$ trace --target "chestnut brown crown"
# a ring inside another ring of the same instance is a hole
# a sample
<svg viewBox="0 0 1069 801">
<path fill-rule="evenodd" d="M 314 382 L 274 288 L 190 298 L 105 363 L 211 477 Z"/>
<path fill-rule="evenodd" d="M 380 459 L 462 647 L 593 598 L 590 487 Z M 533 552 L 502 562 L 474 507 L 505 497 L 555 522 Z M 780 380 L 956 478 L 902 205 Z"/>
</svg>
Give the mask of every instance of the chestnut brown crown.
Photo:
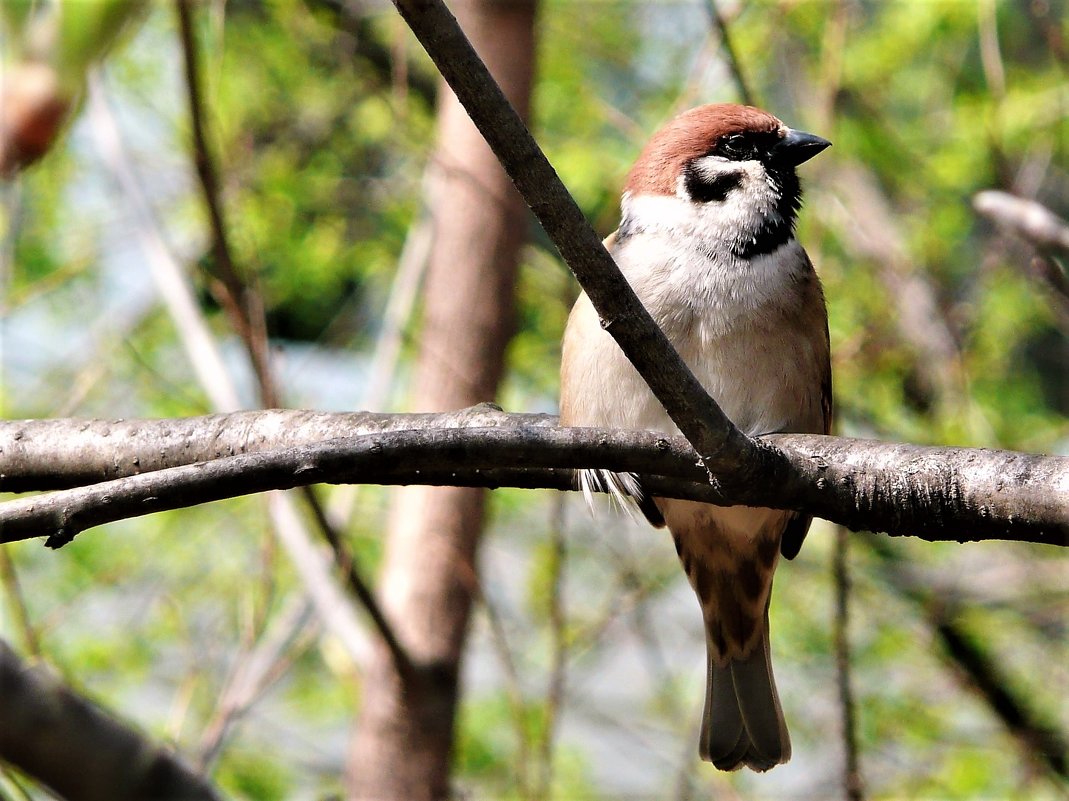
<svg viewBox="0 0 1069 801">
<path fill-rule="evenodd" d="M 761 139 L 767 139 L 769 149 L 790 130 L 776 116 L 755 107 L 732 104 L 710 104 L 694 108 L 680 114 L 656 132 L 647 144 L 629 174 L 624 190 L 636 194 L 651 194 L 670 195 L 675 192 L 676 182 L 688 163 L 697 158 L 730 149 L 732 137 L 749 135 Z M 734 157 L 728 152 L 724 152 L 725 157 Z"/>
</svg>

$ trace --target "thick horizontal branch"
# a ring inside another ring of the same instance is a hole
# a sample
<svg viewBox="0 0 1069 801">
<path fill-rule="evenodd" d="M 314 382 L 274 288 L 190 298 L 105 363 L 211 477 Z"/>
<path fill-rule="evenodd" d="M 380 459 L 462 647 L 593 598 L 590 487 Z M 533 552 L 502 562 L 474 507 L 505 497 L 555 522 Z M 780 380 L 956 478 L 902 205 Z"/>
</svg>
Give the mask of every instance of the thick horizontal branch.
<svg viewBox="0 0 1069 801">
<path fill-rule="evenodd" d="M 709 464 L 718 479 L 710 486 L 686 440 L 655 433 L 548 427 L 551 416 L 507 415 L 487 406 L 458 413 L 443 415 L 328 415 L 279 411 L 199 418 L 213 433 L 196 441 L 200 448 L 239 454 L 201 462 L 194 443 L 183 449 L 172 436 L 153 437 L 152 428 L 199 430 L 194 421 L 129 421 L 110 424 L 109 446 L 95 453 L 113 477 L 125 470 L 128 476 L 82 488 L 11 501 L 0 505 L 0 542 L 48 535 L 51 545 L 61 545 L 85 528 L 123 518 L 245 494 L 315 483 L 437 484 L 568 488 L 570 470 L 582 467 L 639 473 L 653 494 L 728 504 L 744 504 L 803 510 L 850 527 L 939 540 L 1003 539 L 1069 545 L 1069 458 L 980 449 L 919 446 L 816 435 L 783 434 L 764 437 L 756 446 L 769 454 L 760 482 L 725 459 Z M 0 424 L 0 452 L 4 457 L 4 487 L 20 484 L 13 466 L 39 472 L 34 446 L 39 428 L 48 437 L 59 436 L 62 420 Z M 293 446 L 294 431 L 282 424 L 289 416 L 310 435 L 317 421 L 330 430 L 343 421 L 377 431 Z M 142 458 L 166 452 L 173 458 L 197 463 L 135 475 L 143 467 Z M 67 421 L 101 440 L 103 422 Z M 126 430 L 144 447 L 124 448 L 117 428 Z M 273 426 L 282 436 L 274 443 L 266 432 Z M 21 460 L 7 458 L 14 446 Z M 17 427 L 19 435 L 13 444 L 9 433 Z"/>
<path fill-rule="evenodd" d="M 38 491 L 86 485 L 110 479 L 246 453 L 275 450 L 348 437 L 409 429 L 512 426 L 556 426 L 557 418 L 551 415 L 503 413 L 498 406 L 487 403 L 449 413 L 392 414 L 368 412 L 334 413 L 284 409 L 259 410 L 170 419 L 55 419 L 0 421 L 0 491 L 13 492 Z"/>
</svg>

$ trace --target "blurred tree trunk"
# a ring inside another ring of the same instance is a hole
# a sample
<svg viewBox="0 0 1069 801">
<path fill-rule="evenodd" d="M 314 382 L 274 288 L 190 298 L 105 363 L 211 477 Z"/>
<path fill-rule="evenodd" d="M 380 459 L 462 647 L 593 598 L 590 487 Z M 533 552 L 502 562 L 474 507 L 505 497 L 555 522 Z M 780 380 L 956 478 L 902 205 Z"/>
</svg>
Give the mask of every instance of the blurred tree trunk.
<svg viewBox="0 0 1069 801">
<path fill-rule="evenodd" d="M 477 489 L 412 487 L 399 489 L 394 496 L 381 588 L 384 610 L 416 668 L 411 676 L 400 676 L 386 648 L 379 648 L 364 678 L 363 705 L 350 751 L 349 788 L 350 798 L 415 801 L 447 798 L 452 794 L 449 783 L 460 665 L 476 583 L 476 553 L 484 521 L 485 491 Z M 413 407 L 427 411 L 448 411 L 494 398 L 503 370 L 505 349 L 513 329 L 515 276 L 519 250 L 524 240 L 526 217 L 523 202 L 451 91 L 443 86 L 440 93 L 438 143 L 429 169 L 435 238 L 426 279 L 424 321 L 415 377 Z M 518 112 L 526 117 L 533 71 L 535 0 L 462 0 L 453 8 L 467 35 Z"/>
</svg>

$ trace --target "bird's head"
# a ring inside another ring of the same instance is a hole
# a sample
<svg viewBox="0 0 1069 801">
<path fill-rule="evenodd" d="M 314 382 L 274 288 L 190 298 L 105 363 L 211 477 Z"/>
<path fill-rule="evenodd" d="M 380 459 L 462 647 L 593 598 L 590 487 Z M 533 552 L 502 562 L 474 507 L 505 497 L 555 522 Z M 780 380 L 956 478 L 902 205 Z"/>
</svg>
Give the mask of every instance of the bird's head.
<svg viewBox="0 0 1069 801">
<path fill-rule="evenodd" d="M 651 138 L 628 175 L 624 198 L 626 226 L 629 202 L 641 198 L 673 198 L 708 221 L 713 227 L 733 232 L 738 256 L 749 257 L 773 250 L 792 235 L 794 221 L 801 202 L 801 189 L 794 169 L 831 144 L 819 136 L 791 129 L 773 115 L 754 107 L 730 104 L 714 104 L 696 107 L 675 117 Z M 657 202 L 646 205 L 665 210 L 667 205 Z M 652 221 L 639 219 L 635 223 L 646 224 Z"/>
</svg>

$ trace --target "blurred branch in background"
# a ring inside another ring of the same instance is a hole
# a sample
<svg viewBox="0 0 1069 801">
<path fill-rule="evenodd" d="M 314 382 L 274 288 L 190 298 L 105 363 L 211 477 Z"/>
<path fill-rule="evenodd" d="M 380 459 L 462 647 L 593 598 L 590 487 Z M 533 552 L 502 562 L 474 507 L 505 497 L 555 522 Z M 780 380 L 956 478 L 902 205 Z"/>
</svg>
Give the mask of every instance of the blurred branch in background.
<svg viewBox="0 0 1069 801">
<path fill-rule="evenodd" d="M 559 731 L 565 697 L 569 643 L 567 635 L 567 612 L 564 591 L 565 574 L 568 561 L 568 548 L 565 533 L 566 513 L 565 496 L 558 496 L 553 503 L 549 528 L 551 540 L 551 557 L 549 575 L 549 594 L 547 600 L 547 619 L 550 631 L 550 662 L 544 702 L 543 721 L 538 749 L 539 762 L 533 798 L 537 801 L 552 799 L 556 739 Z"/>
<path fill-rule="evenodd" d="M 88 105 L 89 121 L 98 151 L 111 172 L 134 219 L 133 230 L 156 287 L 158 297 L 173 321 L 188 361 L 212 407 L 219 412 L 233 412 L 243 407 L 217 344 L 198 304 L 190 280 L 167 244 L 132 163 L 117 123 L 109 107 L 100 73 L 94 70 L 88 77 Z"/>
<path fill-rule="evenodd" d="M 203 728 L 198 749 L 197 768 L 200 773 L 209 774 L 222 749 L 229 731 L 274 684 L 279 681 L 293 663 L 310 644 L 315 632 L 314 605 L 307 595 L 293 594 L 260 634 L 258 640 L 250 647 L 238 651 L 222 689 L 216 699 L 215 708 Z"/>
<path fill-rule="evenodd" d="M 130 204 L 136 220 L 135 228 L 155 280 L 159 296 L 170 314 L 202 389 L 218 411 L 230 411 L 241 407 L 237 390 L 184 272 L 167 246 L 133 168 L 117 125 L 107 105 L 101 81 L 94 75 L 89 79 L 90 111 L 98 146 L 116 176 L 126 202 Z M 274 497 L 268 505 L 277 516 L 275 529 L 306 576 L 318 609 L 333 623 L 333 627 L 358 665 L 366 656 L 365 638 L 354 628 L 347 604 L 340 604 L 330 588 L 337 584 L 320 573 L 322 565 L 304 531 L 304 524 L 294 510 L 286 509 L 290 501 Z M 326 538 L 345 567 L 345 574 L 356 595 L 367 601 L 371 595 L 350 561 L 343 560 L 344 549 L 336 535 L 328 531 Z M 232 310 L 243 317 L 238 330 L 247 333 L 242 339 L 251 358 L 257 350 L 266 355 L 266 337 L 258 347 L 253 341 L 255 331 L 259 329 L 244 318 L 243 305 L 232 305 Z M 263 360 L 256 374 L 264 397 L 275 395 L 269 365 Z M 220 228 L 212 234 L 221 237 L 227 252 L 225 229 Z M 373 605 L 368 607 L 372 621 L 381 620 Z M 233 269 L 229 274 L 232 282 L 241 280 Z M 210 160 L 210 154 L 206 150 L 201 157 Z M 209 167 L 207 173 L 214 175 L 214 167 Z"/>
<path fill-rule="evenodd" d="M 533 616 L 540 631 L 548 634 L 548 665 L 544 693 L 538 698 L 525 693 L 518 657 L 524 655 L 509 642 L 509 621 L 503 611 L 504 601 L 496 598 L 496 591 L 509 592 L 509 582 L 502 582 L 499 575 L 480 576 L 478 599 L 485 614 L 491 647 L 501 668 L 510 724 L 516 740 L 515 756 L 508 767 L 516 783 L 516 794 L 524 801 L 550 801 L 554 796 L 554 784 L 557 738 L 565 697 L 565 686 L 571 642 L 567 634 L 568 622 L 563 601 L 563 583 L 567 557 L 565 537 L 565 511 L 567 496 L 558 494 L 549 505 L 547 532 L 550 540 L 532 561 L 531 575 L 537 589 L 530 590 Z M 526 642 L 528 633 L 519 629 L 517 639 Z"/>
<path fill-rule="evenodd" d="M 364 609 L 382 643 L 388 652 L 399 675 L 410 678 L 414 672 L 414 666 L 406 650 L 402 645 L 393 627 L 388 621 L 371 586 L 364 577 L 352 551 L 343 539 L 338 529 L 333 526 L 319 500 L 313 493 L 310 485 L 300 485 L 315 522 L 331 549 L 337 571 L 341 574 L 351 595 Z"/>
<path fill-rule="evenodd" d="M 1039 256 L 1031 262 L 1029 274 L 1044 286 L 1057 322 L 1062 332 L 1069 338 L 1069 276 L 1065 270 L 1069 260 L 1069 224 L 1039 203 L 989 189 L 976 195 L 973 202 L 977 211 L 1003 229 L 1026 241 L 1035 248 Z"/>
<path fill-rule="evenodd" d="M 871 170 L 859 164 L 837 167 L 830 183 L 841 197 L 841 204 L 834 206 L 826 217 L 852 256 L 876 263 L 888 297 L 895 305 L 893 319 L 898 336 L 917 355 L 913 362 L 920 379 L 920 390 L 935 407 L 937 418 L 948 419 L 956 417 L 978 422 L 978 416 L 969 414 L 969 394 L 956 335 L 941 308 L 935 287 L 929 274 L 911 258 L 897 216 Z"/>
<path fill-rule="evenodd" d="M 43 655 L 39 633 L 29 614 L 20 585 L 14 561 L 9 546 L 0 545 L 0 580 L 8 606 L 13 612 L 15 628 L 19 631 L 25 651 L 28 655 L 36 659 Z"/>
<path fill-rule="evenodd" d="M 310 9 L 324 11 L 334 25 L 352 37 L 355 55 L 370 65 L 375 71 L 380 82 L 388 87 L 398 72 L 397 53 L 381 40 L 372 24 L 373 12 L 358 0 L 303 0 Z M 406 59 L 402 67 L 405 84 L 429 109 L 436 106 L 439 86 L 436 76 L 429 74 L 423 65 L 412 59 Z"/>
<path fill-rule="evenodd" d="M 882 539 L 870 536 L 864 540 L 870 549 L 880 560 L 882 577 L 902 596 L 912 601 L 923 614 L 929 626 L 945 650 L 945 657 L 956 669 L 968 688 L 976 694 L 1019 744 L 1022 756 L 1043 767 L 1048 776 L 1060 787 L 1069 779 L 1069 739 L 1038 711 L 1025 694 L 1014 689 L 1014 684 L 999 665 L 997 657 L 984 644 L 984 640 L 971 633 L 956 619 L 959 611 L 955 603 L 922 587 L 917 579 L 912 576 L 911 566 Z"/>
<path fill-rule="evenodd" d="M 718 0 L 705 0 L 705 7 L 711 22 L 719 36 L 724 52 L 726 62 L 736 85 L 740 102 L 747 105 L 757 105 L 757 100 L 746 78 L 742 64 L 733 41 L 729 23 L 723 14 L 719 6 Z"/>
<path fill-rule="evenodd" d="M 233 259 L 220 193 L 220 183 L 214 155 L 208 140 L 197 44 L 193 29 L 192 0 L 175 0 L 181 39 L 192 143 L 192 154 L 211 233 L 212 257 L 208 270 L 214 295 L 228 314 L 232 325 L 244 344 L 256 376 L 262 405 L 270 409 L 281 404 L 270 363 L 270 353 L 262 298 L 249 282 L 256 279 L 251 273 L 242 274 Z"/>
<path fill-rule="evenodd" d="M 833 636 L 837 685 L 841 715 L 841 733 L 843 745 L 843 788 L 845 801 L 861 801 L 865 798 L 857 734 L 857 706 L 853 690 L 849 626 L 850 619 L 849 610 L 851 587 L 849 568 L 849 531 L 841 526 L 836 526 L 832 569 L 835 591 L 835 612 L 833 624 Z"/>
<path fill-rule="evenodd" d="M 532 766 L 532 747 L 529 723 L 529 703 L 524 694 L 516 663 L 501 616 L 494 601 L 487 595 L 480 582 L 476 595 L 485 613 L 488 625 L 490 642 L 502 671 L 506 698 L 509 710 L 510 721 L 516 740 L 516 753 L 513 767 L 518 794 L 521 799 L 534 799 L 539 797 L 532 788 L 531 770 Z"/>
<path fill-rule="evenodd" d="M 260 292 L 254 288 L 255 275 L 239 269 L 233 258 L 224 213 L 216 161 L 208 141 L 197 44 L 193 28 L 192 0 L 175 0 L 181 41 L 192 135 L 192 153 L 211 230 L 213 259 L 209 274 L 217 278 L 217 296 L 243 342 L 256 376 L 262 405 L 271 408 L 282 404 L 270 359 L 270 348 L 263 302 Z M 332 523 L 310 485 L 301 484 L 300 494 L 308 506 L 320 534 L 330 547 L 337 567 L 352 595 L 364 608 L 376 632 L 386 646 L 400 672 L 411 673 L 413 666 L 380 608 L 373 592 L 362 576 L 354 555 Z M 294 521 L 293 533 L 303 529 L 297 516 L 286 512 L 281 518 Z M 275 496 L 271 503 L 275 509 L 290 503 L 281 496 Z"/>
<path fill-rule="evenodd" d="M 22 662 L 5 642 L 0 641 L 0 706 L 3 710 L 3 724 L 0 728 L 0 757 L 70 801 L 143 801 L 148 798 L 163 801 L 216 801 L 222 797 L 202 778 L 196 775 L 173 753 L 147 740 L 144 736 L 58 682 L 42 666 L 32 667 Z"/>
</svg>

